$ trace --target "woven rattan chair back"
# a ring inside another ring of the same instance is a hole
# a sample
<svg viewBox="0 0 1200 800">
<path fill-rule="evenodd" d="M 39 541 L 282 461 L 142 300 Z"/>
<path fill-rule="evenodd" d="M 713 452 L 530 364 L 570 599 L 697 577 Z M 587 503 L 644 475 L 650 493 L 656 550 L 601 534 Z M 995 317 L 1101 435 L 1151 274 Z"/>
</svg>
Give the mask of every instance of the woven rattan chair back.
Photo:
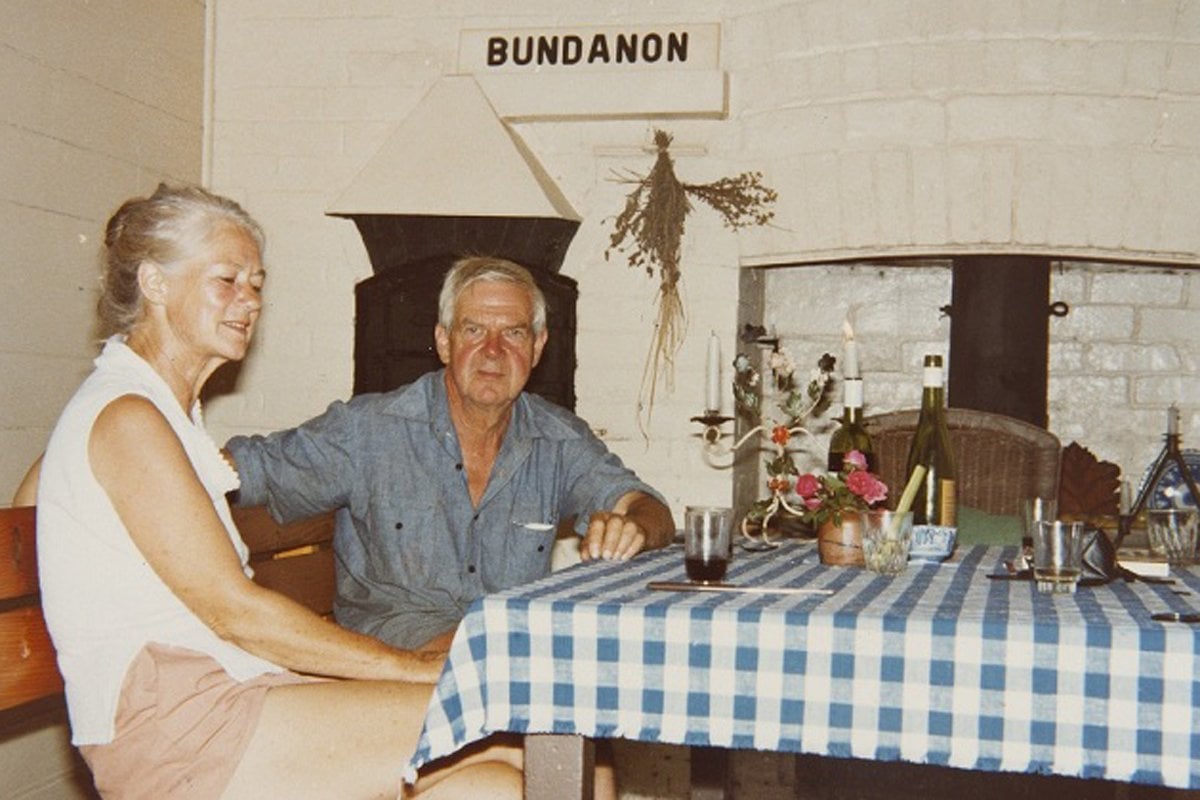
<svg viewBox="0 0 1200 800">
<path fill-rule="evenodd" d="M 998 414 L 968 409 L 948 408 L 947 423 L 955 454 L 959 505 L 993 514 L 1020 515 L 1020 499 L 1033 496 L 1057 497 L 1062 454 L 1061 442 L 1053 433 L 1024 421 Z M 892 489 L 889 500 L 893 505 L 903 489 L 908 451 L 917 426 L 919 410 L 904 410 L 867 417 L 864 422 L 872 438 L 880 476 Z"/>
</svg>

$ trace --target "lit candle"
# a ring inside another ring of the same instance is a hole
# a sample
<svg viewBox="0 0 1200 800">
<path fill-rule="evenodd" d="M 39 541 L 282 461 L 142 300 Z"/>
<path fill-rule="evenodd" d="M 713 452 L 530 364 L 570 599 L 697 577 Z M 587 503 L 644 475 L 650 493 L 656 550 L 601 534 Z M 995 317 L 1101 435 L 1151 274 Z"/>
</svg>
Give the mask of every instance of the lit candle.
<svg viewBox="0 0 1200 800">
<path fill-rule="evenodd" d="M 710 332 L 710 337 L 708 342 L 706 370 L 705 410 L 715 412 L 720 411 L 721 350 L 720 341 L 715 332 Z"/>
<path fill-rule="evenodd" d="M 1168 409 L 1167 422 L 1167 435 L 1178 435 L 1178 410 L 1176 406 L 1172 404 Z"/>
<path fill-rule="evenodd" d="M 843 378 L 856 378 L 860 377 L 859 369 L 857 343 L 854 337 L 854 332 L 848 320 L 843 322 L 844 338 L 844 353 Z"/>
</svg>

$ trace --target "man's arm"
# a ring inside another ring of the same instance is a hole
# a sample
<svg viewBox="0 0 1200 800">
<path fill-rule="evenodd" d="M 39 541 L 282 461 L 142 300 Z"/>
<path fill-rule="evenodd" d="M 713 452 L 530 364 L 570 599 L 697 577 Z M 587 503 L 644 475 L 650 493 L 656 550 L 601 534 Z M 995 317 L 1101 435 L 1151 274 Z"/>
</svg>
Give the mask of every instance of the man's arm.
<svg viewBox="0 0 1200 800">
<path fill-rule="evenodd" d="M 596 513 L 592 515 L 580 549 L 582 560 L 611 559 L 626 560 L 644 550 L 662 548 L 671 542 L 675 533 L 675 524 L 670 510 L 653 496 L 640 491 L 631 491 L 621 496 L 610 511 Z"/>
</svg>

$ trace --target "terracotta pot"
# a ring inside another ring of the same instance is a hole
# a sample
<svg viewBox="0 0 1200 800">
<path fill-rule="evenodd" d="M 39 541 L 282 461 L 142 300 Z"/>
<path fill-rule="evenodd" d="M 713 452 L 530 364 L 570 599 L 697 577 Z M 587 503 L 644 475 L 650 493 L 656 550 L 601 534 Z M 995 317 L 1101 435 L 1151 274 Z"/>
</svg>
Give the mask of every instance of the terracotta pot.
<svg viewBox="0 0 1200 800">
<path fill-rule="evenodd" d="M 862 527 L 858 513 L 842 514 L 842 522 L 840 526 L 829 519 L 818 528 L 818 549 L 821 563 L 829 565 L 865 567 L 862 545 Z"/>
</svg>

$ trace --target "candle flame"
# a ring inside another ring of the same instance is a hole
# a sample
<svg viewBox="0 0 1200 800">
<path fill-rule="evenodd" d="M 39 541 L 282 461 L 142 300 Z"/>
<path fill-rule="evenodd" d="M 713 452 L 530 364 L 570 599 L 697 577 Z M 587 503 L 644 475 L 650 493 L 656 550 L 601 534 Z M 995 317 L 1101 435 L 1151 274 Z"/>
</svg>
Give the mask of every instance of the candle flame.
<svg viewBox="0 0 1200 800">
<path fill-rule="evenodd" d="M 843 330 L 844 336 L 847 341 L 853 341 L 855 337 L 853 329 L 848 319 L 843 321 Z"/>
</svg>

